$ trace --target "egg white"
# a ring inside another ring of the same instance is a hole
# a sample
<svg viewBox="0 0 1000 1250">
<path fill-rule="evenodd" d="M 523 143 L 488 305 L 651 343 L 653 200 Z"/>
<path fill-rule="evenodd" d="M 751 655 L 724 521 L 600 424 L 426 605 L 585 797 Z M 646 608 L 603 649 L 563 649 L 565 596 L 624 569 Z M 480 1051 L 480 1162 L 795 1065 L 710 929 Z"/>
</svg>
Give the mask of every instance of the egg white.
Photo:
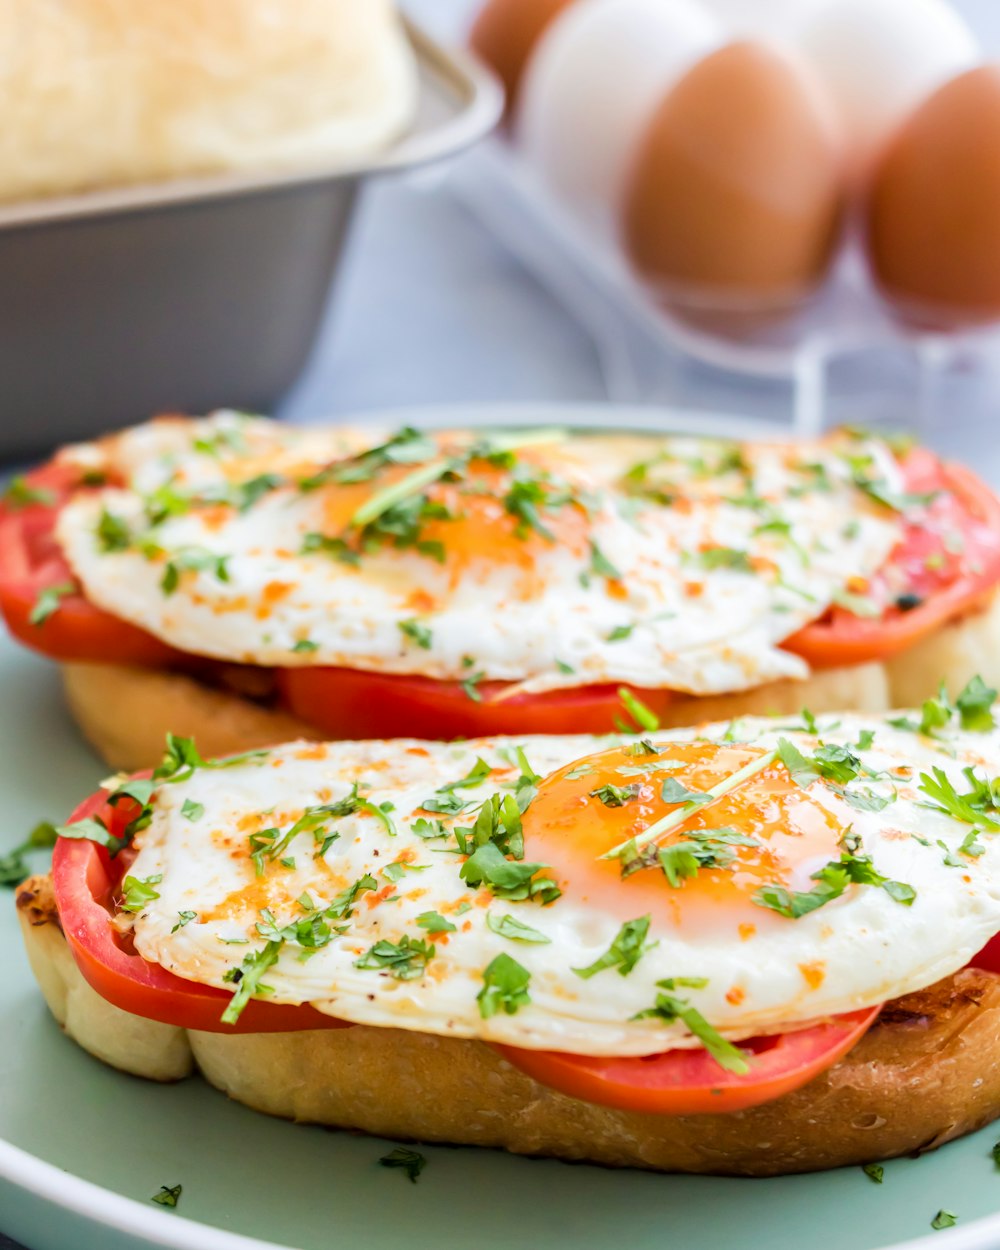
<svg viewBox="0 0 1000 1250">
<path fill-rule="evenodd" d="M 873 744 L 858 752 L 872 776 L 861 778 L 866 788 L 894 800 L 880 812 L 855 811 L 853 829 L 879 872 L 916 890 L 913 904 L 905 907 L 882 889 L 861 885 L 795 921 L 761 908 L 752 937 L 726 921 L 696 933 L 653 921 L 648 939 L 655 943 L 626 977 L 609 968 L 586 981 L 573 973 L 607 952 L 622 921 L 576 894 L 570 881 L 554 904 L 500 901 L 462 881 L 454 841 L 425 841 L 411 832 L 421 804 L 438 786 L 465 777 L 480 756 L 495 769 L 486 784 L 458 792 L 478 804 L 494 792 L 509 793 L 520 772 L 509 739 L 489 739 L 454 745 L 405 741 L 287 745 L 237 767 L 196 773 L 186 782 L 162 785 L 154 796 L 152 823 L 136 838 L 135 878 L 161 877 L 155 898 L 133 919 L 136 948 L 142 956 L 185 978 L 223 988 L 226 974 L 265 942 L 255 926 L 268 903 L 279 925 L 303 915 L 297 900 L 305 893 L 319 906 L 366 873 L 376 876 L 381 894 L 362 896 L 345 933 L 308 958 L 288 943 L 265 980 L 275 1002 L 310 1002 L 321 1011 L 355 1022 L 595 1055 L 640 1055 L 699 1043 L 682 1025 L 632 1017 L 653 1005 L 661 978 L 706 978 L 704 987 L 683 991 L 710 1024 L 732 1040 L 797 1027 L 828 1015 L 861 1009 L 921 988 L 959 969 L 1000 929 L 1000 837 L 981 833 L 982 853 L 949 867 L 971 827 L 927 806 L 917 775 L 938 766 L 962 790 L 966 765 L 991 778 L 1000 771 L 1000 731 L 976 735 L 949 728 L 930 739 L 870 716 L 821 717 L 816 734 L 758 719 L 701 728 L 697 735 L 773 745 L 783 735 L 810 754 L 820 743 L 856 744 L 863 729 L 875 731 Z M 393 837 L 373 815 L 359 814 L 331 822 L 340 836 L 317 861 L 313 836 L 303 835 L 286 851 L 295 864 L 270 867 L 260 887 L 247 857 L 247 832 L 264 824 L 286 828 L 305 808 L 346 796 L 355 780 L 375 804 L 392 803 Z M 354 962 L 379 939 L 427 938 L 416 918 L 434 909 L 455 924 L 418 980 L 400 981 L 383 971 L 358 969 Z M 477 1002 L 485 967 L 502 952 L 529 970 L 531 1002 L 516 1012 L 482 1019 Z M 521 741 L 533 770 L 543 775 L 610 744 L 608 738 L 540 737 Z M 490 930 L 487 915 L 512 915 L 551 939 L 546 945 L 515 942 Z M 819 862 L 800 865 L 793 889 L 808 890 Z M 815 782 L 808 793 L 824 807 L 836 801 L 824 782 Z M 411 863 L 395 884 L 384 875 L 386 866 L 402 859 Z M 225 898 L 246 890 L 242 905 L 212 916 Z M 656 736 L 659 743 L 682 742 L 694 735 L 689 729 Z M 910 779 L 894 780 L 876 774 L 905 764 Z M 185 803 L 205 809 L 195 820 L 184 814 Z M 179 913 L 194 911 L 197 918 L 178 927 Z M 472 824 L 474 807 L 457 822 Z M 803 971 L 819 966 L 821 980 Z"/>
<path fill-rule="evenodd" d="M 570 437 L 546 449 L 546 468 L 590 501 L 587 537 L 622 576 L 613 583 L 593 570 L 590 550 L 542 543 L 529 568 L 491 558 L 489 550 L 460 571 L 412 551 L 383 546 L 352 568 L 324 554 L 301 554 L 305 535 L 324 531 L 324 489 L 302 492 L 294 483 L 310 469 L 379 439 L 356 431 L 301 431 L 226 414 L 184 426 L 171 422 L 140 427 L 106 446 L 105 457 L 129 484 L 79 497 L 61 513 L 57 534 L 68 560 L 93 603 L 189 652 L 218 659 L 281 667 L 323 665 L 461 681 L 473 673 L 531 692 L 594 683 L 624 683 L 703 694 L 742 690 L 780 678 L 806 676 L 807 665 L 779 644 L 825 611 L 839 590 L 881 567 L 901 533 L 900 517 L 872 504 L 853 486 L 843 452 L 868 453 L 889 485 L 898 485 L 899 469 L 883 445 L 870 441 L 740 445 L 755 487 L 781 525 L 768 528 L 760 511 L 740 503 L 747 481 L 733 469 L 714 471 L 721 445 L 696 438 Z M 268 492 L 242 512 L 189 511 L 149 528 L 144 510 L 150 493 L 167 482 L 201 489 L 216 482 L 247 480 L 263 472 L 287 473 L 294 482 Z M 105 508 L 164 553 L 156 559 L 140 550 L 101 552 L 94 533 Z M 225 581 L 210 568 L 185 572 L 171 594 L 161 589 L 165 559 L 188 547 L 226 557 Z M 622 476 L 639 460 L 649 462 L 644 484 L 684 499 L 683 507 L 631 495 Z M 705 547 L 747 552 L 755 570 L 702 566 Z M 417 645 L 399 627 L 416 616 L 429 632 L 425 646 Z M 421 614 L 413 598 L 430 595 L 434 606 Z"/>
</svg>

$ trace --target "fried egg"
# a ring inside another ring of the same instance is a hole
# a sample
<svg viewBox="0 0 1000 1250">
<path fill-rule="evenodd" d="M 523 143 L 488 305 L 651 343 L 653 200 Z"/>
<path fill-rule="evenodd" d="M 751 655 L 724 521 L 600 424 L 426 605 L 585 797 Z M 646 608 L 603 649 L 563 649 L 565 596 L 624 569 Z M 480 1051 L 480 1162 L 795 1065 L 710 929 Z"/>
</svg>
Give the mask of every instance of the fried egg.
<svg viewBox="0 0 1000 1250">
<path fill-rule="evenodd" d="M 880 442 L 844 433 L 811 443 L 734 443 L 688 437 L 584 436 L 557 430 L 495 434 L 404 431 L 389 438 L 355 431 L 302 429 L 224 413 L 198 422 L 159 421 L 67 455 L 108 473 L 114 485 L 79 495 L 60 514 L 57 537 L 90 601 L 183 650 L 216 659 L 279 667 L 323 665 L 449 680 L 498 680 L 525 692 L 617 682 L 703 694 L 742 690 L 809 670 L 779 644 L 827 609 L 845 587 L 866 579 L 883 564 L 902 533 L 901 517 L 857 488 L 858 465 L 887 492 L 899 488 L 900 468 Z"/>
<path fill-rule="evenodd" d="M 411 741 L 295 743 L 160 784 L 130 872 L 139 900 L 129 921 L 138 953 L 184 978 L 233 990 L 242 981 L 276 1003 L 305 1003 L 348 1021 L 583 1054 L 635 1056 L 703 1044 L 707 1028 L 733 1040 L 799 1027 L 920 989 L 962 967 L 1000 928 L 1000 734 L 987 707 L 973 718 L 985 733 L 961 729 L 957 710 L 946 708 L 925 734 L 917 719 L 851 715 L 782 723 L 761 718 L 657 735 L 653 740 L 571 737 L 478 740 L 456 745 Z M 663 988 L 695 1012 L 683 1020 L 664 1008 Z"/>
</svg>

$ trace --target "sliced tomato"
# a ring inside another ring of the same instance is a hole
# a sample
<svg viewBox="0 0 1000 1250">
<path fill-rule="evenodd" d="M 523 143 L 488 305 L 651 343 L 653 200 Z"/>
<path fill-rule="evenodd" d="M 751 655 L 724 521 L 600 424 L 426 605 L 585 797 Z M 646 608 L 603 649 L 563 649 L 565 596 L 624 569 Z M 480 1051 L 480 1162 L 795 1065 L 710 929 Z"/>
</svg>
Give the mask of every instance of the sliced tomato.
<svg viewBox="0 0 1000 1250">
<path fill-rule="evenodd" d="M 50 499 L 18 508 L 0 506 L 0 609 L 12 634 L 24 644 L 59 661 L 87 661 L 162 666 L 177 659 L 179 652 L 150 634 L 91 604 L 80 590 L 55 538 L 54 530 L 59 508 L 78 486 L 72 470 L 54 462 L 26 476 L 26 486 L 49 493 Z M 31 619 L 45 591 L 53 595 L 52 610 L 41 622 Z"/>
<path fill-rule="evenodd" d="M 979 607 L 1000 582 L 1000 501 L 991 489 L 964 466 L 943 463 L 925 449 L 914 449 L 903 462 L 906 490 L 915 493 L 939 492 L 920 518 L 907 525 L 902 539 L 879 574 L 860 592 L 885 609 L 880 617 L 859 617 L 838 606 L 783 644 L 817 668 L 861 663 L 895 656 L 949 622 Z"/>
<path fill-rule="evenodd" d="M 747 1052 L 749 1071 L 741 1075 L 724 1070 L 704 1049 L 678 1049 L 640 1058 L 599 1058 L 546 1051 L 532 1051 L 499 1045 L 495 1047 L 510 1063 L 544 1085 L 575 1098 L 623 1110 L 670 1115 L 730 1113 L 772 1101 L 803 1086 L 846 1054 L 873 1024 L 881 1008 L 876 1008 L 840 1015 L 810 1028 L 740 1042 L 740 1048 Z"/>
<path fill-rule="evenodd" d="M 970 962 L 970 966 L 1000 975 L 1000 934 L 996 934 Z"/>
<path fill-rule="evenodd" d="M 618 685 L 587 686 L 536 694 L 520 694 L 506 698 L 507 684 L 487 681 L 474 688 L 474 697 L 462 683 L 338 668 L 306 667 L 277 670 L 284 703 L 295 715 L 334 738 L 421 737 L 439 739 L 525 733 L 555 734 L 612 732 L 624 713 Z M 675 697 L 667 690 L 636 690 L 632 691 L 658 718 Z"/>
<path fill-rule="evenodd" d="M 59 838 L 53 856 L 53 879 L 61 924 L 75 960 L 85 979 L 105 1000 L 133 1014 L 170 1025 L 208 1032 L 255 1033 L 350 1027 L 348 1023 L 327 1015 L 308 1005 L 285 1005 L 252 998 L 234 1026 L 222 1023 L 221 1016 L 232 996 L 227 991 L 185 980 L 138 956 L 128 939 L 113 926 L 114 896 L 133 857 L 126 850 L 113 860 L 104 848 L 89 841 Z M 111 832 L 119 837 L 138 810 L 129 800 L 110 807 L 104 791 L 88 798 L 73 814 L 70 823 L 99 815 Z"/>
</svg>

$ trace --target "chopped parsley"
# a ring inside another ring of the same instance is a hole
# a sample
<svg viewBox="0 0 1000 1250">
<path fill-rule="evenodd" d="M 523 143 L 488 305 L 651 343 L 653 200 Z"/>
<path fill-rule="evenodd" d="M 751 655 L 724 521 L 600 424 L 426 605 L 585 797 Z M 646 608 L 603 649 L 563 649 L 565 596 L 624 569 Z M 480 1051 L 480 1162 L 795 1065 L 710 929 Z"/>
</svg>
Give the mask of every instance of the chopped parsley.
<svg viewBox="0 0 1000 1250">
<path fill-rule="evenodd" d="M 652 710 L 648 707 L 626 687 L 620 687 L 617 692 L 625 710 L 635 723 L 631 726 L 621 718 L 616 718 L 616 728 L 621 732 L 625 733 L 656 732 L 660 727 L 660 720 Z"/>
<path fill-rule="evenodd" d="M 624 640 L 630 638 L 636 626 L 633 624 L 620 625 L 613 628 L 606 638 L 607 642 L 611 643 Z"/>
<path fill-rule="evenodd" d="M 993 705 L 997 697 L 997 691 L 987 686 L 980 676 L 976 675 L 970 680 L 956 698 L 955 703 L 962 729 L 975 732 L 988 732 L 995 728 L 996 723 L 993 713 Z"/>
<path fill-rule="evenodd" d="M 703 988 L 708 982 L 703 978 L 671 978 L 657 982 L 657 987 L 665 992 L 658 994 L 654 1006 L 636 1014 L 632 1019 L 637 1020 L 649 1018 L 659 1019 L 666 1024 L 672 1024 L 679 1020 L 701 1041 L 707 1051 L 725 1070 L 744 1075 L 750 1069 L 743 1051 L 722 1037 L 692 1005 L 688 999 L 677 996 L 675 990 L 683 988 Z"/>
<path fill-rule="evenodd" d="M 978 778 L 970 765 L 961 770 L 971 787 L 966 793 L 960 793 L 945 773 L 938 767 L 932 768 L 932 776 L 921 772 L 919 789 L 932 801 L 921 805 L 946 814 L 959 821 L 990 832 L 1000 831 L 1000 822 L 994 817 L 998 812 L 998 792 L 1000 788 L 1000 778 L 991 781 Z"/>
<path fill-rule="evenodd" d="M 398 627 L 403 636 L 421 649 L 429 650 L 432 645 L 433 637 L 431 629 L 422 624 L 415 618 L 398 622 Z"/>
<path fill-rule="evenodd" d="M 181 1183 L 171 1187 L 161 1185 L 158 1193 L 152 1195 L 150 1200 L 159 1205 L 171 1208 L 176 1208 L 179 1202 L 183 1189 Z"/>
<path fill-rule="evenodd" d="M 884 1169 L 883 1165 L 874 1163 L 863 1165 L 862 1169 L 864 1173 L 873 1183 L 882 1184 L 884 1177 Z"/>
<path fill-rule="evenodd" d="M 385 971 L 398 980 L 405 981 L 418 979 L 422 977 L 428 964 L 435 954 L 435 946 L 422 939 L 416 939 L 404 934 L 397 944 L 384 939 L 377 942 L 361 957 L 353 963 L 356 968 L 367 970 L 377 969 Z"/>
<path fill-rule="evenodd" d="M 59 832 L 56 827 L 47 822 L 40 822 L 31 831 L 21 844 L 0 857 L 0 886 L 18 886 L 29 874 L 29 868 L 23 856 L 35 850 L 53 847 Z"/>
<path fill-rule="evenodd" d="M 175 933 L 188 924 L 197 919 L 197 913 L 192 910 L 183 910 L 178 912 L 178 922 L 171 928 L 171 934 Z"/>
<path fill-rule="evenodd" d="M 140 783 L 149 786 L 149 792 L 141 802 L 147 802 L 155 782 L 176 783 L 187 781 L 198 769 L 213 770 L 224 770 L 252 762 L 261 762 L 269 753 L 265 750 L 254 750 L 238 755 L 206 760 L 200 754 L 193 738 L 183 738 L 168 732 L 166 742 L 166 750 L 160 765 L 153 771 L 152 782 Z M 118 793 L 126 793 L 124 786 Z"/>
<path fill-rule="evenodd" d="M 590 558 L 589 572 L 593 575 L 611 580 L 622 580 L 622 574 L 603 552 L 599 546 L 594 540 L 589 540 Z"/>
<path fill-rule="evenodd" d="M 220 582 L 228 583 L 230 579 L 228 568 L 229 555 L 216 553 L 206 548 L 197 546 L 181 547 L 170 553 L 160 583 L 161 591 L 167 596 L 174 594 L 179 587 L 181 574 L 185 572 L 209 572 Z"/>
<path fill-rule="evenodd" d="M 10 511 L 18 511 L 32 505 L 51 507 L 56 503 L 57 496 L 54 491 L 44 488 L 32 486 L 24 476 L 17 476 L 11 479 L 2 496 L 3 502 Z"/>
<path fill-rule="evenodd" d="M 753 567 L 749 555 L 745 550 L 722 546 L 716 546 L 699 552 L 695 558 L 696 563 L 705 570 L 728 569 L 741 572 L 753 572 Z"/>
<path fill-rule="evenodd" d="M 506 858 L 492 841 L 477 848 L 461 867 L 459 876 L 471 886 L 487 886 L 496 897 L 512 901 L 540 901 L 543 905 L 553 903 L 562 893 L 553 879 L 534 875 L 548 866 L 541 863 L 514 862 Z"/>
<path fill-rule="evenodd" d="M 455 781 L 446 783 L 439 787 L 436 793 L 441 794 L 453 793 L 456 789 L 475 788 L 483 784 L 489 777 L 492 771 L 490 764 L 481 757 L 477 757 L 476 763 L 465 776 Z"/>
<path fill-rule="evenodd" d="M 420 1153 L 408 1147 L 395 1147 L 395 1148 L 379 1159 L 379 1164 L 384 1167 L 402 1170 L 412 1183 L 416 1183 L 427 1163 L 426 1157 Z"/>
<path fill-rule="evenodd" d="M 606 969 L 615 968 L 622 977 L 627 976 L 632 971 L 642 956 L 657 943 L 646 943 L 651 919 L 650 914 L 623 924 L 607 951 L 588 967 L 571 969 L 575 974 L 585 980 Z"/>
<path fill-rule="evenodd" d="M 668 804 L 687 803 L 694 804 L 702 804 L 711 800 L 712 796 L 706 793 L 690 790 L 676 778 L 671 776 L 663 780 L 661 787 L 661 799 Z"/>
<path fill-rule="evenodd" d="M 103 509 L 97 524 L 95 534 L 99 551 L 105 554 L 125 551 L 130 547 L 132 539 L 131 531 L 126 521 L 122 518 L 111 513 L 107 509 Z"/>
<path fill-rule="evenodd" d="M 281 939 L 267 941 L 264 948 L 246 955 L 239 967 L 229 969 L 223 977 L 223 981 L 236 985 L 236 990 L 221 1017 L 222 1023 L 235 1024 L 252 998 L 273 993 L 273 989 L 263 983 L 262 979 L 277 962 L 284 943 Z"/>
<path fill-rule="evenodd" d="M 77 588 L 74 582 L 69 581 L 46 587 L 38 593 L 29 615 L 29 623 L 35 626 L 40 626 L 59 610 L 63 598 L 76 593 Z"/>
<path fill-rule="evenodd" d="M 300 654 L 310 654 L 316 652 L 319 648 L 319 644 L 309 639 L 301 639 L 295 642 L 291 649 L 293 653 Z"/>
<path fill-rule="evenodd" d="M 931 1227 L 935 1230 L 939 1230 L 955 1226 L 957 1222 L 957 1217 L 955 1213 L 945 1209 L 940 1209 L 931 1221 Z"/>
<path fill-rule="evenodd" d="M 358 566 L 360 562 L 360 556 L 342 537 L 332 537 L 316 532 L 306 533 L 299 554 L 322 554 L 350 566 Z"/>
<path fill-rule="evenodd" d="M 122 883 L 123 894 L 121 905 L 123 909 L 133 913 L 139 913 L 151 902 L 159 898 L 161 894 L 152 887 L 162 882 L 162 874 L 157 874 L 146 879 L 142 880 L 130 875 L 126 876 Z"/>
<path fill-rule="evenodd" d="M 423 913 L 417 917 L 416 922 L 418 926 L 424 929 L 431 935 L 456 931 L 456 926 L 436 911 L 431 910 Z"/>
<path fill-rule="evenodd" d="M 503 952 L 493 959 L 483 972 L 483 986 L 477 997 L 481 1018 L 488 1019 L 500 1012 L 512 1015 L 531 1001 L 529 992 L 530 972 L 508 955 Z"/>
<path fill-rule="evenodd" d="M 486 918 L 488 928 L 493 932 L 510 940 L 533 944 L 549 944 L 552 939 L 509 914 L 499 917 L 494 916 L 493 912 L 488 912 Z"/>
<path fill-rule="evenodd" d="M 460 850 L 464 854 L 469 854 L 476 849 L 492 843 L 504 856 L 509 855 L 518 860 L 523 859 L 524 849 L 522 821 L 520 808 L 514 796 L 494 794 L 480 807 L 475 824 L 471 826 L 457 827 L 453 831 Z"/>
<path fill-rule="evenodd" d="M 870 858 L 851 849 L 845 849 L 838 860 L 829 863 L 810 876 L 817 883 L 807 892 L 793 892 L 779 885 L 766 885 L 757 890 L 752 901 L 789 919 L 797 919 L 840 897 L 851 884 L 881 887 L 894 901 L 909 907 L 917 895 L 911 886 L 886 878 L 876 870 Z M 858 840 L 854 837 L 849 846 L 857 848 Z"/>
<path fill-rule="evenodd" d="M 589 797 L 597 798 L 605 807 L 621 807 L 637 800 L 641 794 L 642 788 L 641 784 L 634 783 L 622 788 L 609 783 L 589 792 Z"/>
<path fill-rule="evenodd" d="M 682 840 L 659 849 L 657 859 L 672 888 L 680 888 L 685 880 L 695 877 L 702 868 L 729 868 L 736 859 L 735 846 L 760 847 L 757 840 L 728 827 L 701 830 L 690 833 Z"/>
<path fill-rule="evenodd" d="M 205 810 L 204 805 L 188 798 L 186 798 L 182 804 L 181 815 L 188 820 L 192 822 L 200 820 L 203 815 Z"/>
</svg>

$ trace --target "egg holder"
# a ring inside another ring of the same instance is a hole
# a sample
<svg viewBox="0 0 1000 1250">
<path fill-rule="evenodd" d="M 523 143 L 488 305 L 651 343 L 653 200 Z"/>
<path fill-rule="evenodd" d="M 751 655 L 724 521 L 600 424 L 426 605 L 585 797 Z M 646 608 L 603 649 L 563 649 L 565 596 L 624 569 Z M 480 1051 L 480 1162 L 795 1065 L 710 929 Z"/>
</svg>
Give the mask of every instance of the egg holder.
<svg viewBox="0 0 1000 1250">
<path fill-rule="evenodd" d="M 555 196 L 505 137 L 495 137 L 480 145 L 450 172 L 451 191 L 576 320 L 593 344 L 608 399 L 616 403 L 700 406 L 710 395 L 712 407 L 780 417 L 794 432 L 808 436 L 845 421 L 908 426 L 928 435 L 956 419 L 946 400 L 952 377 L 975 378 L 993 402 L 1000 394 L 1000 368 L 990 361 L 1000 355 L 1000 325 L 946 331 L 926 331 L 897 318 L 870 278 L 857 227 L 850 230 L 824 283 L 796 312 L 747 326 L 741 335 L 715 333 L 676 316 L 633 272 L 612 234 L 588 223 Z"/>
</svg>

